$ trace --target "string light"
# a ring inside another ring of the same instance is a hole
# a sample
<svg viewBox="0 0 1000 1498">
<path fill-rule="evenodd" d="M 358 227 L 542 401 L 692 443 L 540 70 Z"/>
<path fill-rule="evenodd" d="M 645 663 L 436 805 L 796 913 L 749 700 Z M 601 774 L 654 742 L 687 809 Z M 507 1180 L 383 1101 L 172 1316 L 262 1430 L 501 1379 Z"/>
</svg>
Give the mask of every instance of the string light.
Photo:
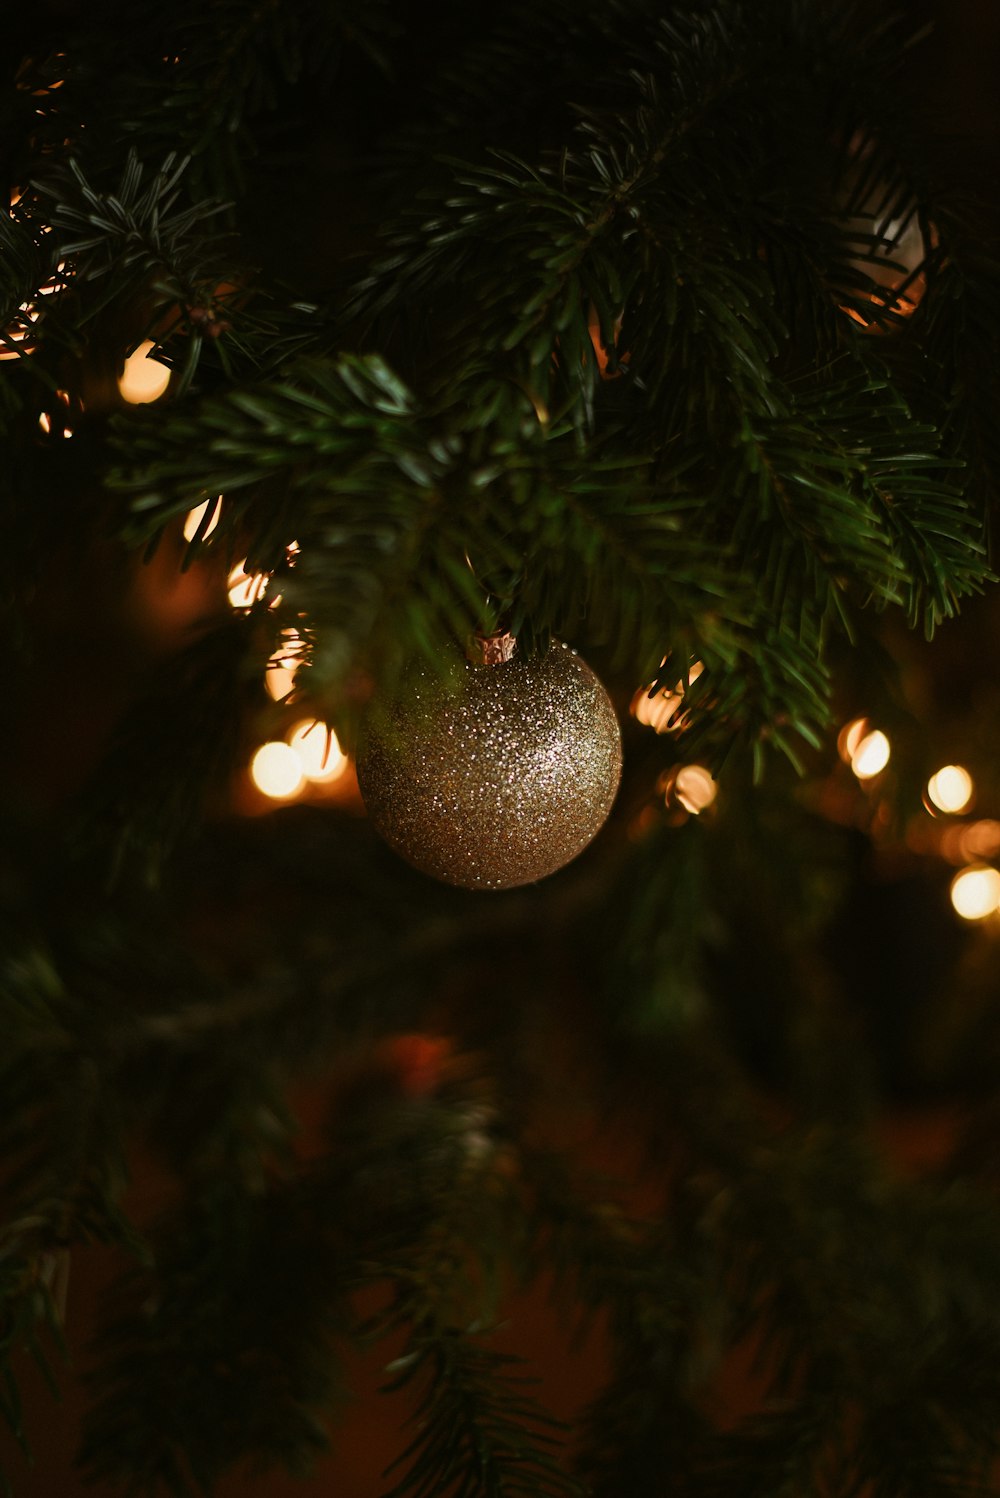
<svg viewBox="0 0 1000 1498">
<path fill-rule="evenodd" d="M 946 765 L 932 775 L 927 783 L 927 797 L 941 811 L 947 813 L 960 813 L 971 803 L 974 788 L 971 775 L 964 767 L 957 765 Z"/>
<path fill-rule="evenodd" d="M 249 609 L 265 595 L 270 577 L 264 573 L 249 574 L 245 571 L 247 559 L 245 558 L 230 571 L 227 582 L 229 603 L 235 609 Z"/>
<path fill-rule="evenodd" d="M 2 333 L 3 347 L 0 347 L 0 361 L 19 358 L 34 352 L 34 344 L 29 341 L 32 327 L 38 320 L 42 309 L 37 302 L 31 301 L 20 304 L 14 323 Z M 61 261 L 50 279 L 38 289 L 38 295 L 43 297 L 54 294 L 64 289 L 66 282 L 66 263 Z M 11 200 L 12 206 L 18 201 L 22 194 L 18 190 Z M 49 226 L 44 226 L 44 231 L 49 232 Z"/>
<path fill-rule="evenodd" d="M 684 682 L 679 682 L 672 688 L 664 688 L 650 696 L 650 686 L 641 687 L 635 694 L 630 705 L 630 712 L 638 722 L 651 727 L 659 734 L 684 727 L 684 720 L 679 714 L 685 691 Z M 704 667 L 701 662 L 694 662 L 689 669 L 688 684 L 694 681 L 702 674 Z M 665 659 L 661 664 L 667 664 Z"/>
<path fill-rule="evenodd" d="M 121 396 L 127 403 L 136 404 L 150 403 L 158 399 L 166 390 L 171 377 L 171 369 L 160 361 L 147 357 L 156 345 L 150 340 L 146 340 L 126 359 L 122 373 L 119 377 L 118 386 Z"/>
<path fill-rule="evenodd" d="M 348 761 L 333 730 L 320 720 L 303 720 L 296 725 L 289 736 L 289 745 L 298 755 L 303 774 L 311 782 L 331 782 L 345 773 Z"/>
<path fill-rule="evenodd" d="M 951 903 L 958 914 L 966 920 L 973 921 L 985 919 L 1000 909 L 1000 873 L 994 868 L 986 866 L 969 866 L 958 873 L 952 881 L 950 889 Z"/>
<path fill-rule="evenodd" d="M 63 416 L 57 410 L 54 412 L 42 411 L 39 416 L 38 424 L 41 431 L 47 435 L 51 434 L 54 430 L 65 439 L 72 438 L 73 430 Z M 68 410 L 70 403 L 70 397 L 69 392 L 59 388 L 56 392 L 57 399 L 62 406 Z"/>
<path fill-rule="evenodd" d="M 890 743 L 886 735 L 878 729 L 861 738 L 853 752 L 850 763 L 853 773 L 861 780 L 871 779 L 881 773 L 889 762 L 891 751 Z"/>
<path fill-rule="evenodd" d="M 716 782 L 707 770 L 701 765 L 691 764 L 670 769 L 662 774 L 657 783 L 657 788 L 663 793 L 667 808 L 680 808 L 690 814 L 698 815 L 715 801 L 718 789 Z"/>
<path fill-rule="evenodd" d="M 299 755 L 289 744 L 278 741 L 270 741 L 259 748 L 253 757 L 250 768 L 251 777 L 259 790 L 270 799 L 287 800 L 294 798 L 302 788 L 306 778 Z"/>
<path fill-rule="evenodd" d="M 185 519 L 183 530 L 184 539 L 189 542 L 193 541 L 198 534 L 204 518 L 211 506 L 211 516 L 201 533 L 201 540 L 206 540 L 216 528 L 221 517 L 222 496 L 220 495 L 213 499 L 208 499 L 198 506 L 189 511 Z"/>
<path fill-rule="evenodd" d="M 717 784 L 707 770 L 699 765 L 685 765 L 678 771 L 673 784 L 674 797 L 684 809 L 695 815 L 699 814 L 715 801 L 717 794 Z"/>
<path fill-rule="evenodd" d="M 868 730 L 869 720 L 865 717 L 859 717 L 844 725 L 838 736 L 837 747 L 841 758 L 846 764 L 850 764 L 861 742 Z"/>
<path fill-rule="evenodd" d="M 265 687 L 272 699 L 277 702 L 283 701 L 291 692 L 294 686 L 296 674 L 303 662 L 301 657 L 305 642 L 296 630 L 287 630 L 283 632 L 285 642 L 274 651 L 269 658 L 265 672 Z"/>
</svg>

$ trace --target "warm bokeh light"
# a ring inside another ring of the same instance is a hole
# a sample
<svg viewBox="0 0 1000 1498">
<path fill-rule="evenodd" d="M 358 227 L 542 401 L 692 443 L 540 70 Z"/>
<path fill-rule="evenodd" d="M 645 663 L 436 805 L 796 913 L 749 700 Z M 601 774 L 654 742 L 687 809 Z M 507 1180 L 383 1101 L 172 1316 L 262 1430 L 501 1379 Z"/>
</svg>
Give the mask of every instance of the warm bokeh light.
<svg viewBox="0 0 1000 1498">
<path fill-rule="evenodd" d="M 664 689 L 650 698 L 647 687 L 642 687 L 634 696 L 631 705 L 631 712 L 638 722 L 651 727 L 658 733 L 667 732 L 671 725 L 670 720 L 682 703 L 682 695 Z"/>
<path fill-rule="evenodd" d="M 0 359 L 11 360 L 33 352 L 34 345 L 29 341 L 30 325 L 37 321 L 39 314 L 37 308 L 32 304 L 25 303 L 18 309 L 19 319 L 3 332 L 5 346 L 0 351 Z"/>
<path fill-rule="evenodd" d="M 37 302 L 30 301 L 20 304 L 15 320 L 2 334 L 4 342 L 0 349 L 0 360 L 8 360 L 22 357 L 33 352 L 34 346 L 30 339 L 31 325 L 37 322 L 41 311 Z M 52 277 L 38 289 L 38 296 L 48 296 L 61 291 L 65 285 L 66 263 L 61 261 Z M 17 198 L 12 198 L 12 206 L 20 196 L 20 192 Z M 49 226 L 44 226 L 44 232 L 50 232 Z"/>
<path fill-rule="evenodd" d="M 41 431 L 47 435 L 56 430 L 64 439 L 72 438 L 73 431 L 57 408 L 54 413 L 42 411 L 39 416 L 38 424 Z M 70 403 L 69 392 L 63 389 L 57 389 L 56 394 L 58 402 L 68 410 Z M 59 420 L 54 420 L 54 415 Z"/>
<path fill-rule="evenodd" d="M 265 795 L 273 799 L 284 800 L 293 798 L 303 787 L 305 778 L 301 761 L 295 750 L 288 744 L 276 740 L 263 745 L 255 754 L 251 763 L 250 772 L 255 785 Z"/>
<path fill-rule="evenodd" d="M 697 815 L 713 803 L 717 794 L 717 784 L 706 768 L 699 765 L 686 765 L 679 769 L 673 781 L 672 791 L 674 799 L 688 812 Z"/>
<path fill-rule="evenodd" d="M 890 759 L 891 749 L 887 736 L 878 729 L 861 738 L 852 754 L 851 761 L 851 770 L 860 779 L 868 779 L 876 776 L 884 770 Z"/>
<path fill-rule="evenodd" d="M 118 381 L 119 392 L 125 401 L 132 404 L 150 403 L 158 399 L 166 391 L 172 371 L 160 361 L 147 357 L 155 345 L 151 340 L 146 340 L 127 358 Z"/>
<path fill-rule="evenodd" d="M 251 607 L 263 597 L 267 589 L 269 578 L 265 573 L 247 573 L 245 569 L 247 559 L 239 563 L 230 572 L 227 582 L 229 602 L 234 609 L 247 609 Z"/>
<path fill-rule="evenodd" d="M 972 921 L 985 919 L 997 911 L 1000 906 L 1000 873 L 994 868 L 986 866 L 970 866 L 956 875 L 951 884 L 950 891 L 951 902 L 957 913 L 965 919 Z"/>
<path fill-rule="evenodd" d="M 269 658 L 265 672 L 265 687 L 272 699 L 277 702 L 283 701 L 291 692 L 294 686 L 296 674 L 302 662 L 301 656 L 304 646 L 304 641 L 296 631 L 284 631 L 285 642 L 274 651 Z"/>
<path fill-rule="evenodd" d="M 206 540 L 217 527 L 221 515 L 222 495 L 212 499 L 208 499 L 198 506 L 190 510 L 185 519 L 183 530 L 184 539 L 189 542 L 193 541 L 198 532 L 205 516 L 211 506 L 211 515 L 200 538 Z"/>
<path fill-rule="evenodd" d="M 993 819 L 980 819 L 958 829 L 959 844 L 964 860 L 970 862 L 976 859 L 991 859 L 1000 854 L 1000 821 Z"/>
<path fill-rule="evenodd" d="M 312 719 L 299 722 L 289 736 L 290 747 L 297 753 L 305 776 L 309 781 L 328 782 L 337 779 L 344 773 L 348 762 L 332 729 L 319 720 Z"/>
<path fill-rule="evenodd" d="M 650 697 L 648 686 L 639 689 L 634 695 L 629 710 L 639 723 L 652 727 L 658 734 L 679 729 L 684 726 L 684 719 L 679 713 L 684 697 L 684 682 L 678 682 L 672 689 L 664 688 Z M 688 677 L 689 683 L 697 679 L 705 669 L 700 661 L 691 665 Z M 670 722 L 676 713 L 676 721 Z"/>
<path fill-rule="evenodd" d="M 837 743 L 838 752 L 844 763 L 850 764 L 859 745 L 868 730 L 868 719 L 864 717 L 859 717 L 844 725 L 838 736 Z"/>
<path fill-rule="evenodd" d="M 927 786 L 927 795 L 931 802 L 940 810 L 946 813 L 959 813 L 968 806 L 972 798 L 974 788 L 971 775 L 964 767 L 957 765 L 946 765 L 930 777 Z"/>
</svg>

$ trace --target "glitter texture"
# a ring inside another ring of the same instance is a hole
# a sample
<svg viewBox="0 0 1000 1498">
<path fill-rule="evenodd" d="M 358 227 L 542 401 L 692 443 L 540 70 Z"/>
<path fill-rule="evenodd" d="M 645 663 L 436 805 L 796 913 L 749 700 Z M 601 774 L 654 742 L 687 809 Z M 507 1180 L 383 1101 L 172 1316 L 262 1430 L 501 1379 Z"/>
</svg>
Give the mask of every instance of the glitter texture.
<svg viewBox="0 0 1000 1498">
<path fill-rule="evenodd" d="M 569 862 L 590 843 L 608 816 L 620 782 L 622 758 L 620 731 L 612 703 L 593 671 L 569 648 L 555 644 L 540 660 L 478 666 L 462 662 L 449 683 L 442 683 L 428 669 L 411 671 L 397 701 L 371 718 L 356 761 L 359 782 L 372 822 L 391 847 L 417 868 L 445 882 L 476 889 L 503 889 L 539 880 Z"/>
</svg>

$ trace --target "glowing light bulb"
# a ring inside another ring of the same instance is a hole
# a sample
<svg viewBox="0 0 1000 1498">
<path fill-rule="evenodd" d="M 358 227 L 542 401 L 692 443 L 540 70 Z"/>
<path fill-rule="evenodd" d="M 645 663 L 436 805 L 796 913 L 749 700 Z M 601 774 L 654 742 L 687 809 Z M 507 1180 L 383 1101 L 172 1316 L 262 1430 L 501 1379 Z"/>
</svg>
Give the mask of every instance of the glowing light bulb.
<svg viewBox="0 0 1000 1498">
<path fill-rule="evenodd" d="M 683 681 L 679 681 L 672 689 L 664 688 L 650 697 L 648 686 L 639 689 L 635 694 L 630 705 L 630 711 L 637 721 L 651 727 L 658 733 L 679 730 L 685 726 L 687 718 L 679 713 L 685 690 Z M 703 663 L 695 661 L 691 666 L 688 675 L 689 684 L 697 679 L 704 670 Z M 665 659 L 660 665 L 667 664 Z"/>
<path fill-rule="evenodd" d="M 647 688 L 643 687 L 634 696 L 631 706 L 631 712 L 638 722 L 651 727 L 658 733 L 668 731 L 671 719 L 681 704 L 682 696 L 665 689 L 650 698 Z"/>
<path fill-rule="evenodd" d="M 340 777 L 346 769 L 348 761 L 333 731 L 323 722 L 316 720 L 303 720 L 295 726 L 289 737 L 289 743 L 298 756 L 305 776 L 309 780 L 315 782 L 329 782 Z"/>
<path fill-rule="evenodd" d="M 851 769 L 860 780 L 869 779 L 879 774 L 888 764 L 891 753 L 891 747 L 887 736 L 879 730 L 875 730 L 860 739 L 851 757 Z"/>
<path fill-rule="evenodd" d="M 840 756 L 845 763 L 850 764 L 860 744 L 868 729 L 868 718 L 860 717 L 844 725 L 838 736 L 837 746 Z"/>
<path fill-rule="evenodd" d="M 221 517 L 222 496 L 220 495 L 213 499 L 208 499 L 198 506 L 190 510 L 185 519 L 183 530 L 184 539 L 189 542 L 193 540 L 198 533 L 207 512 L 211 511 L 210 516 L 201 536 L 202 541 L 207 539 L 216 528 Z"/>
<path fill-rule="evenodd" d="M 118 385 L 122 399 L 131 404 L 149 403 L 158 399 L 166 390 L 171 377 L 171 370 L 161 362 L 147 357 L 155 345 L 151 340 L 146 340 L 127 358 Z"/>
<path fill-rule="evenodd" d="M 950 898 L 955 911 L 966 920 L 972 921 L 986 919 L 1000 908 L 1000 873 L 994 868 L 986 866 L 970 866 L 959 872 L 953 880 L 950 889 Z"/>
<path fill-rule="evenodd" d="M 290 658 L 283 650 L 279 649 L 273 653 L 269 659 L 265 674 L 265 687 L 272 700 L 280 703 L 290 694 L 294 687 L 297 668 L 299 663 Z"/>
<path fill-rule="evenodd" d="M 258 789 L 271 799 L 284 800 L 294 798 L 302 788 L 306 778 L 300 758 L 291 745 L 278 741 L 271 741 L 260 747 L 253 757 L 250 769 L 251 776 Z"/>
<path fill-rule="evenodd" d="M 248 609 L 264 596 L 270 579 L 266 573 L 246 573 L 246 558 L 230 571 L 227 583 L 229 603 L 235 609 Z"/>
<path fill-rule="evenodd" d="M 713 803 L 717 795 L 717 784 L 707 770 L 699 765 L 685 765 L 678 771 L 673 783 L 673 795 L 683 808 L 696 816 Z"/>
<path fill-rule="evenodd" d="M 946 765 L 933 774 L 927 784 L 927 795 L 931 802 L 940 810 L 946 813 L 958 813 L 965 809 L 971 801 L 974 787 L 971 775 L 964 767 L 956 765 Z"/>
</svg>

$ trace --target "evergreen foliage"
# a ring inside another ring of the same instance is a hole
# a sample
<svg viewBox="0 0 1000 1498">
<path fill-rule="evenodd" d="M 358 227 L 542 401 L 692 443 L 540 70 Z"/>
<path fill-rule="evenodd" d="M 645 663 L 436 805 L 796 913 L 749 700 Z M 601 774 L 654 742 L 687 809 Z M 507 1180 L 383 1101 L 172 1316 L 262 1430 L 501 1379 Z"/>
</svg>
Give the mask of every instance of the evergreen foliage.
<svg viewBox="0 0 1000 1498">
<path fill-rule="evenodd" d="M 887 1099 L 955 1090 L 1000 1054 L 989 977 L 936 960 L 941 993 L 974 994 L 936 1070 L 934 1005 L 904 1004 L 906 1044 L 891 1065 L 866 1028 L 846 944 L 868 840 L 829 817 L 833 710 L 863 679 L 905 737 L 906 715 L 879 653 L 897 621 L 929 637 L 993 580 L 987 549 L 997 481 L 998 270 L 967 162 L 927 124 L 914 28 L 878 4 L 502 0 L 487 17 L 452 4 L 187 1 L 103 4 L 24 16 L 2 86 L 9 210 L 0 211 L 1 592 L 15 699 L 44 702 L 46 674 L 81 658 L 70 570 L 91 571 L 126 601 L 99 616 L 132 681 L 73 787 L 33 786 L 0 826 L 0 1420 L 0 1487 L 15 1493 L 35 1436 L 22 1417 L 17 1375 L 27 1352 L 57 1386 L 63 1372 L 65 1255 L 93 1243 L 123 1267 L 87 1367 L 94 1395 L 79 1470 L 109 1493 L 208 1492 L 230 1470 L 310 1467 L 348 1404 L 351 1345 L 381 1347 L 406 1434 L 382 1484 L 384 1498 L 986 1494 L 1000 1450 L 1000 1218 L 993 1161 L 1000 1110 L 985 1108 L 939 1169 L 911 1178 L 875 1145 Z M 468 634 L 505 625 L 528 653 L 565 638 L 595 661 L 622 711 L 639 684 L 684 695 L 671 734 L 626 728 L 626 779 L 613 822 L 585 858 L 541 887 L 488 898 L 433 886 L 379 850 L 359 817 L 315 806 L 234 818 L 227 788 L 263 728 L 288 718 L 260 692 L 265 662 L 294 632 L 304 661 L 292 702 L 353 741 L 365 703 L 386 696 L 413 655 L 438 663 Z M 510 1294 L 545 1284 L 571 1326 L 607 1337 L 607 1380 L 576 1422 L 558 1421 L 500 1332 Z M 154 567 L 219 584 L 240 557 L 270 591 L 237 611 L 208 605 L 159 653 L 126 642 L 136 589 Z M 679 827 L 656 786 L 693 759 L 724 776 L 718 816 Z M 173 374 L 163 400 L 127 408 L 117 392 L 124 360 L 146 343 Z M 640 1158 L 628 1183 L 591 1169 L 593 1120 L 626 1129 Z M 716 1418 L 719 1379 L 748 1353 L 762 1397 L 739 1421 Z M 162 1175 L 162 1212 L 136 1212 L 129 1181 Z M 925 771 L 910 723 L 910 755 L 887 826 Z M 188 540 L 183 517 L 209 502 Z"/>
</svg>

